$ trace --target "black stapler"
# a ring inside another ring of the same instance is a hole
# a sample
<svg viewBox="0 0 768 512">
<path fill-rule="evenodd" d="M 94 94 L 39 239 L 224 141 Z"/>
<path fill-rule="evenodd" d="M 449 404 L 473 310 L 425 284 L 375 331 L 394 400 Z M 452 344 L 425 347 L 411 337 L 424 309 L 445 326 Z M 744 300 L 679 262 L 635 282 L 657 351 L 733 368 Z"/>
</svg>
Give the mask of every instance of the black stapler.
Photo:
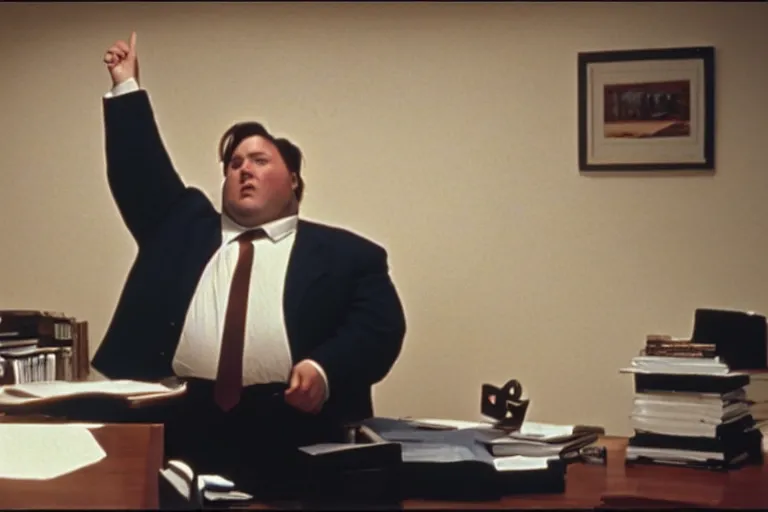
<svg viewBox="0 0 768 512">
<path fill-rule="evenodd" d="M 506 431 L 514 431 L 519 430 L 523 423 L 530 401 L 521 399 L 522 393 L 522 387 L 518 380 L 512 379 L 507 382 L 501 389 L 490 384 L 483 384 L 481 392 L 481 414 L 488 417 L 496 420 L 495 428 Z"/>
</svg>

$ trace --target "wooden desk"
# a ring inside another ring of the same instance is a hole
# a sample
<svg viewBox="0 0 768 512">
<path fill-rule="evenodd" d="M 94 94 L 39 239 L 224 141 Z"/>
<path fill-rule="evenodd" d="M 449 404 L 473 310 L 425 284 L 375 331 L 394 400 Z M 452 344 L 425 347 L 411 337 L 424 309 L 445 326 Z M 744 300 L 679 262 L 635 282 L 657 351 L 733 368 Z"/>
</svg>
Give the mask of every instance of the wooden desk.
<svg viewBox="0 0 768 512">
<path fill-rule="evenodd" d="M 499 501 L 462 503 L 408 500 L 403 503 L 403 509 L 463 508 L 509 509 L 516 508 L 598 508 L 602 505 L 612 508 L 636 507 L 649 508 L 662 507 L 666 501 L 668 507 L 737 508 L 768 508 L 768 464 L 748 466 L 737 470 L 723 472 L 655 465 L 639 465 L 625 466 L 626 438 L 606 437 L 600 443 L 608 448 L 608 466 L 597 466 L 578 463 L 569 465 L 567 469 L 565 493 L 548 495 L 520 495 L 507 497 Z"/>
<path fill-rule="evenodd" d="M 768 465 L 750 466 L 727 472 L 719 472 L 679 467 L 641 465 L 625 466 L 626 438 L 605 437 L 598 443 L 608 447 L 608 465 L 602 466 L 574 463 L 567 467 L 566 492 L 558 494 L 524 494 L 507 497 L 499 501 L 465 502 L 414 500 L 404 500 L 401 507 L 406 510 L 427 509 L 553 509 L 644 508 L 738 508 L 768 508 Z M 253 503 L 242 508 L 264 509 L 297 508 L 295 504 L 272 505 L 264 503 Z"/>
<path fill-rule="evenodd" d="M 402 509 L 509 509 L 513 508 L 562 509 L 572 508 L 587 509 L 599 508 L 604 501 L 610 508 L 631 507 L 653 508 L 655 504 L 647 500 L 666 500 L 670 506 L 733 508 L 768 508 L 768 464 L 724 472 L 660 466 L 624 466 L 625 438 L 605 437 L 600 443 L 608 448 L 608 466 L 574 464 L 568 465 L 565 492 L 558 494 L 510 496 L 499 501 L 475 502 L 452 502 L 407 500 L 402 503 Z M 107 458 L 93 465 L 49 481 L 0 480 L 0 509 L 27 508 L 158 508 L 158 472 L 162 463 L 162 426 L 141 424 L 110 424 L 92 432 L 107 453 Z M 296 508 L 295 504 L 274 505 L 263 503 L 253 503 L 241 508 L 263 509 Z"/>
<path fill-rule="evenodd" d="M 163 425 L 145 424 L 109 424 L 91 431 L 108 456 L 97 463 L 51 480 L 41 481 L 0 479 L 0 510 L 7 509 L 158 509 L 158 474 L 163 460 Z M 10 420 L 0 418 L 0 423 Z"/>
</svg>

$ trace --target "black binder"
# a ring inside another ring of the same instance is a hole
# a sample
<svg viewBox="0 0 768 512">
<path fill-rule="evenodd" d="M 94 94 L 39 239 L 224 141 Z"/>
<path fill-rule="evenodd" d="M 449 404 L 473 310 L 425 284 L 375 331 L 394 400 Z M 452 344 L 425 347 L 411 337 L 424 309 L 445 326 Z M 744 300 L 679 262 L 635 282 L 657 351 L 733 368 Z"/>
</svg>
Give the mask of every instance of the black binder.
<svg viewBox="0 0 768 512">
<path fill-rule="evenodd" d="M 758 429 L 753 427 L 749 430 L 738 432 L 731 430 L 714 438 L 685 436 L 675 436 L 643 432 L 639 432 L 629 439 L 629 446 L 653 448 L 661 448 L 709 452 L 716 452 L 736 456 L 744 451 L 755 452 L 761 451 L 763 434 Z"/>
<path fill-rule="evenodd" d="M 356 427 L 352 427 L 354 438 L 348 443 L 329 443 L 300 447 L 299 476 L 303 482 L 298 497 L 304 504 L 312 508 L 374 508 L 378 507 L 399 508 L 400 494 L 398 486 L 398 473 L 403 459 L 400 443 L 381 442 L 377 439 L 366 439 L 360 435 Z"/>
<path fill-rule="evenodd" d="M 635 393 L 661 391 L 671 391 L 705 393 L 725 393 L 742 388 L 750 383 L 750 378 L 748 374 L 737 373 L 725 375 L 691 375 L 648 373 L 634 373 Z"/>
</svg>

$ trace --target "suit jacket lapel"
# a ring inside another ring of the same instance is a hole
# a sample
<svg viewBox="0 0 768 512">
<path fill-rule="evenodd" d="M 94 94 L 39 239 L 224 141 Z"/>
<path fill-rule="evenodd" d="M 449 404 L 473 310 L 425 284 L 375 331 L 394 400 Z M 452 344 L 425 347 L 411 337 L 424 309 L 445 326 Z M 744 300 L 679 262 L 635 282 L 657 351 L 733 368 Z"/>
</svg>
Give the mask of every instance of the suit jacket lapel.
<svg viewBox="0 0 768 512">
<path fill-rule="evenodd" d="M 316 227 L 311 223 L 300 220 L 298 224 L 294 242 L 287 269 L 283 302 L 285 322 L 289 341 L 294 351 L 296 346 L 301 303 L 305 293 L 315 281 L 328 271 L 327 249 Z"/>
</svg>

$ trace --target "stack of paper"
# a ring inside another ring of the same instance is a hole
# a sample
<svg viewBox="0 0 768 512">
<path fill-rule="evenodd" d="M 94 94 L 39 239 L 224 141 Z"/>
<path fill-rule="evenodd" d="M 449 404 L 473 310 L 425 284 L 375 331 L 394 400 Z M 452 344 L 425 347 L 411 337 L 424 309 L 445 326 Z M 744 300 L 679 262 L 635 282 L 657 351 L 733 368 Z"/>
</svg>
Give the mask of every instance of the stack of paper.
<svg viewBox="0 0 768 512">
<path fill-rule="evenodd" d="M 719 357 L 704 358 L 682 357 L 646 356 L 637 356 L 632 359 L 631 366 L 627 371 L 632 371 L 648 373 L 685 374 L 712 375 L 721 375 L 730 373 L 728 365 L 721 361 Z"/>
<path fill-rule="evenodd" d="M 727 365 L 716 358 L 644 356 L 634 358 L 630 368 L 625 368 L 621 372 L 634 374 L 635 394 L 630 420 L 636 434 L 630 438 L 626 456 L 628 461 L 712 467 L 733 467 L 760 455 L 762 435 L 756 428 L 743 388 L 749 383 L 749 375 L 730 371 Z"/>
</svg>

